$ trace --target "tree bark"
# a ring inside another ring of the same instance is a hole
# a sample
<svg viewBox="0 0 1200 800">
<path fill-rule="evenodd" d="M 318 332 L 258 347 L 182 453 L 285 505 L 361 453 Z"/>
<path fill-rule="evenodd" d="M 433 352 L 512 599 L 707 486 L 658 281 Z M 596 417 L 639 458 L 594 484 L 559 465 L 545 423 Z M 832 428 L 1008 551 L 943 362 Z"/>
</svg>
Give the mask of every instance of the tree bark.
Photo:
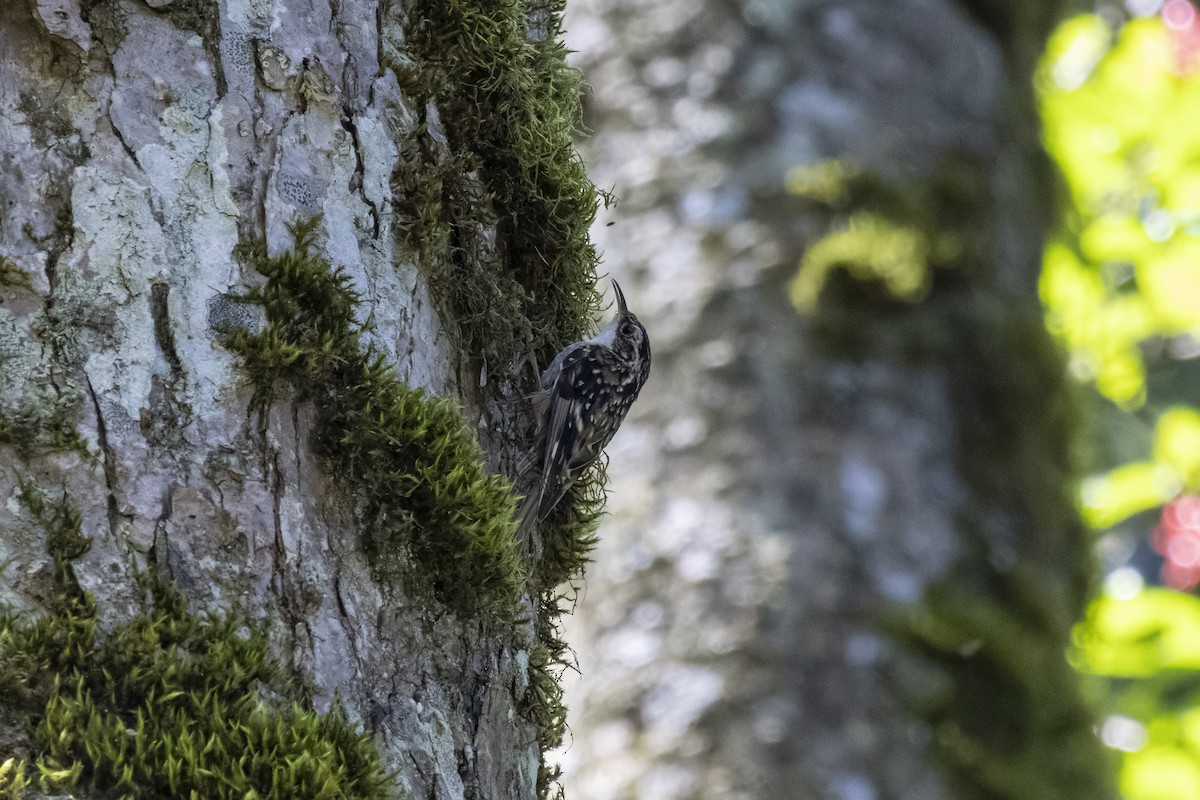
<svg viewBox="0 0 1200 800">
<path fill-rule="evenodd" d="M 484 507 L 494 531 L 511 525 L 512 499 L 493 473 L 516 459 L 531 425 L 519 399 L 533 381 L 517 367 L 531 353 L 539 359 L 589 324 L 595 259 L 585 237 L 597 197 L 581 176 L 558 227 L 576 238 L 564 245 L 541 238 L 537 210 L 517 215 L 505 164 L 544 163 L 492 137 L 482 144 L 457 120 L 495 115 L 500 90 L 459 72 L 469 60 L 460 38 L 492 25 L 491 37 L 469 54 L 527 70 L 523 95 L 555 92 L 530 118 L 574 114 L 575 97 L 558 49 L 555 4 L 459 4 L 476 27 L 437 25 L 441 4 L 354 0 L 247 3 L 227 0 L 28 0 L 0 14 L 0 151 L 0 252 L 4 265 L 0 374 L 3 603 L 30 621 L 63 604 L 94 616 L 100 644 L 147 611 L 146 573 L 175 586 L 192 614 L 236 615 L 266 632 L 269 652 L 288 678 L 270 690 L 322 713 L 339 700 L 355 726 L 375 735 L 403 796 L 525 798 L 550 791 L 539 753 L 555 736 L 553 633 L 536 564 L 515 564 L 513 552 L 443 552 L 443 531 L 480 522 L 467 511 L 438 505 L 453 491 Z M 5 708 L 1 755 L 37 760 L 40 747 L 25 727 L 43 718 L 13 701 Z M 477 324 L 445 287 L 485 297 L 509 326 L 482 361 Z M 445 437 L 434 453 L 424 421 L 408 442 L 396 439 L 391 413 L 405 403 Z M 481 564 L 492 584 L 429 577 L 462 562 Z M 353 311 L 346 320 L 296 299 L 316 287 Z M 524 246 L 546 253 L 537 270 L 509 268 Z M 460 398 L 475 424 L 465 425 L 432 395 Z M 542 130 L 555 154 L 576 167 L 570 143 Z M 282 377 L 273 384 L 248 366 L 251 355 Z M 376 424 L 379 437 L 350 451 L 348 441 Z M 50 691 L 33 666 L 22 691 Z M 307 247 L 294 228 L 318 220 Z M 397 553 L 408 566 L 396 573 L 380 567 Z M 374 392 L 363 407 L 348 408 L 364 385 Z M 559 309 L 546 302 L 557 290 L 573 299 Z M 319 382 L 341 375 L 343 395 Z M 521 116 L 526 108 L 510 102 L 501 113 Z M 78 546 L 55 545 L 53 530 Z M 424 472 L 403 473 L 400 457 Z M 381 532 L 412 531 L 394 542 Z"/>
<path fill-rule="evenodd" d="M 1085 798 L 1114 796 L 1104 757 L 1064 652 L 1089 587 L 1090 545 L 1073 509 L 1069 452 L 1073 413 L 1060 359 L 1042 326 L 1036 288 L 1043 239 L 1054 212 L 1051 171 L 1039 143 L 1031 73 L 1057 9 L 1044 3 L 872 2 L 689 3 L 577 0 L 567 17 L 568 40 L 592 87 L 585 154 L 594 179 L 619 197 L 595 236 L 655 344 L 655 372 L 611 450 L 612 511 L 570 631 L 582 677 L 569 693 L 573 740 L 562 756 L 569 795 L 591 798 L 803 797 L 848 800 L 966 798 Z"/>
</svg>

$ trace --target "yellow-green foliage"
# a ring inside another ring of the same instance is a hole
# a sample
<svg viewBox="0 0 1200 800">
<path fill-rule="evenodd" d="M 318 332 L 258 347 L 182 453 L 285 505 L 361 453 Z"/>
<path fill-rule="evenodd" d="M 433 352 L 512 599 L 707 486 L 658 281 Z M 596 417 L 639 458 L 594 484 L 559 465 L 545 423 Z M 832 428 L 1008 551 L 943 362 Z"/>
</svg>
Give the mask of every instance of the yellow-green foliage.
<svg viewBox="0 0 1200 800">
<path fill-rule="evenodd" d="M 1061 168 L 1068 206 L 1065 220 L 1045 254 L 1040 288 L 1049 328 L 1069 350 L 1073 375 L 1095 389 L 1093 407 L 1097 409 L 1088 467 L 1098 472 L 1083 483 L 1081 498 L 1085 521 L 1098 530 L 1118 526 L 1112 539 L 1131 541 L 1148 533 L 1150 513 L 1179 495 L 1200 492 L 1200 423 L 1194 381 L 1196 361 L 1186 356 L 1200 334 L 1200 247 L 1197 211 L 1200 203 L 1200 80 L 1188 3 L 1170 3 L 1178 17 L 1173 30 L 1157 14 L 1115 26 L 1109 17 L 1085 13 L 1065 21 L 1049 41 L 1037 76 L 1047 149 Z M 1141 586 L 1141 576 L 1130 567 L 1112 576 L 1112 594 L 1096 598 L 1076 633 L 1075 665 L 1093 682 L 1098 704 L 1114 725 L 1101 731 L 1121 753 L 1120 792 L 1131 800 L 1200 797 L 1200 650 L 1200 602 L 1197 597 Z"/>
<path fill-rule="evenodd" d="M 1165 409 L 1170 399 L 1190 402 L 1188 386 L 1174 392 L 1159 379 L 1160 396 L 1152 396 L 1147 371 L 1147 355 L 1159 361 L 1160 376 L 1170 371 L 1172 358 L 1162 358 L 1163 344 L 1180 335 L 1200 336 L 1200 255 L 1196 209 L 1200 200 L 1200 127 L 1196 123 L 1200 99 L 1200 73 L 1194 68 L 1179 70 L 1180 53 L 1169 29 L 1157 18 L 1132 20 L 1117 32 L 1099 15 L 1081 15 L 1065 22 L 1050 40 L 1038 75 L 1047 149 L 1062 169 L 1069 205 L 1066 223 L 1046 250 L 1040 287 L 1050 328 L 1070 351 L 1072 371 L 1118 407 L 1139 413 L 1132 426 L 1156 429 L 1142 440 L 1154 450 L 1084 485 L 1084 512 L 1090 524 L 1103 528 L 1166 502 L 1179 492 L 1200 490 L 1200 475 L 1187 458 L 1163 458 L 1163 451 L 1187 449 L 1196 424 L 1179 425 L 1184 408 Z"/>
<path fill-rule="evenodd" d="M 345 273 L 311 250 L 315 221 L 296 228 L 295 248 L 277 257 L 268 257 L 261 245 L 247 249 L 247 258 L 268 280 L 244 299 L 264 306 L 268 323 L 263 332 L 229 331 L 225 342 L 242 357 L 256 388 L 255 405 L 261 411 L 285 392 L 293 392 L 297 400 L 311 402 L 317 419 L 311 442 L 343 490 L 353 499 L 369 552 L 379 565 L 391 553 L 406 553 L 421 569 L 414 577 L 425 580 L 441 602 L 461 613 L 510 619 L 525 588 L 525 575 L 516 553 L 514 496 L 508 480 L 487 470 L 483 452 L 455 404 L 409 387 L 397 379 L 382 355 L 362 340 L 364 329 L 353 316 L 359 299 Z"/>
<path fill-rule="evenodd" d="M 1200 796 L 1200 693 L 1196 676 L 1200 675 L 1200 598 L 1163 588 L 1139 588 L 1135 583 L 1112 595 L 1099 597 L 1092 603 L 1086 621 L 1078 626 L 1075 637 L 1074 663 L 1091 681 L 1117 726 L 1102 733 L 1121 753 L 1120 796 L 1133 800 L 1159 800 Z"/>
<path fill-rule="evenodd" d="M 1195 210 L 1200 199 L 1200 71 L 1177 69 L 1181 47 L 1158 18 L 1133 20 L 1116 33 L 1105 18 L 1088 14 L 1066 21 L 1050 40 L 1038 75 L 1046 145 L 1062 170 L 1070 204 L 1068 223 L 1046 253 L 1041 287 L 1050 326 L 1071 350 L 1074 371 L 1094 382 L 1099 391 L 1123 408 L 1136 408 L 1146 401 L 1146 371 L 1141 345 L 1148 339 L 1200 331 L 1200 307 L 1193 301 L 1200 291 L 1200 249 Z"/>
<path fill-rule="evenodd" d="M 45 792 L 84 788 L 120 798 L 207 798 L 292 800 L 302 798 L 383 800 L 392 795 L 371 735 L 356 731 L 339 707 L 322 716 L 294 702 L 271 700 L 287 691 L 287 684 L 266 654 L 265 636 L 237 616 L 191 615 L 182 597 L 168 585 L 144 577 L 143 590 L 154 597 L 142 613 L 103 638 L 96 629 L 94 603 L 76 584 L 70 562 L 87 550 L 78 515 L 65 500 L 49 503 L 34 488 L 24 486 L 19 499 L 47 531 L 47 548 L 56 563 L 57 598 L 46 615 L 32 621 L 8 613 L 0 618 L 0 663 L 6 672 L 2 689 L 8 707 L 25 711 L 32 754 L 30 761 L 0 765 L 0 791 L 17 797 L 21 785 L 35 780 Z"/>
<path fill-rule="evenodd" d="M 1090 526 L 1101 529 L 1116 525 L 1135 514 L 1162 506 L 1181 492 L 1194 492 L 1200 488 L 1200 410 L 1190 406 L 1175 405 L 1160 409 L 1154 423 L 1150 451 L 1144 459 L 1123 464 L 1084 481 L 1081 496 L 1083 517 Z"/>
</svg>

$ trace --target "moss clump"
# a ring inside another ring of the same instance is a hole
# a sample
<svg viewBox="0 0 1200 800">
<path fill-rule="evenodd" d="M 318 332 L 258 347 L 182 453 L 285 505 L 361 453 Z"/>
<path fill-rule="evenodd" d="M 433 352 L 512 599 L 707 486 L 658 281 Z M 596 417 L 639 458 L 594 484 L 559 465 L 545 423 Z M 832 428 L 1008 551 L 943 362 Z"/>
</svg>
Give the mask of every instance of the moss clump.
<svg viewBox="0 0 1200 800">
<path fill-rule="evenodd" d="M 11 414 L 0 412 L 0 446 L 12 446 L 23 460 L 27 460 L 36 455 L 60 452 L 74 451 L 86 457 L 91 455 L 86 442 L 72 424 L 76 411 L 71 403 L 47 401 L 51 403 L 50 408 L 34 406 L 21 409 Z"/>
<path fill-rule="evenodd" d="M 157 9 L 156 12 L 166 17 L 172 25 L 183 31 L 192 31 L 200 36 L 213 68 L 218 98 L 226 93 L 227 86 L 220 49 L 221 41 L 221 21 L 219 0 L 174 0 L 169 4 Z"/>
<path fill-rule="evenodd" d="M 388 62 L 407 91 L 415 95 L 421 107 L 437 107 L 449 155 L 438 161 L 430 139 L 416 156 L 419 179 L 403 182 L 426 192 L 415 204 L 422 265 L 457 320 L 467 353 L 484 356 L 494 371 L 530 353 L 545 365 L 563 345 L 582 338 L 599 305 L 594 286 L 598 257 L 588 235 L 600 198 L 572 144 L 578 121 L 581 76 L 565 64 L 566 49 L 560 40 L 562 1 L 480 0 L 453 3 L 407 0 L 397 4 L 405 15 L 404 38 Z M 478 229 L 494 226 L 497 233 L 494 255 L 480 259 L 456 249 Z M 443 253 L 428 251 L 431 229 L 442 230 Z"/>
<path fill-rule="evenodd" d="M 538 591 L 553 592 L 560 586 L 581 574 L 597 541 L 596 531 L 604 508 L 605 459 L 600 459 L 571 489 L 542 525 L 541 552 L 533 576 L 533 584 Z"/>
<path fill-rule="evenodd" d="M 80 139 L 77 131 L 74 127 L 69 108 L 63 103 L 54 101 L 44 95 L 30 91 L 20 92 L 16 106 L 17 110 L 24 118 L 29 127 L 34 143 L 43 148 L 54 149 L 74 163 L 81 163 L 88 155 L 87 147 Z"/>
<path fill-rule="evenodd" d="M 14 757 L 8 757 L 0 766 L 0 797 L 4 800 L 19 800 L 25 793 L 26 789 L 32 786 L 33 782 L 29 774 L 28 764 L 23 760 L 18 760 Z"/>
<path fill-rule="evenodd" d="M 119 0 L 83 0 L 81 7 L 83 18 L 91 29 L 93 38 L 111 55 L 117 50 L 128 34 L 127 22 L 129 11 L 120 4 Z"/>
<path fill-rule="evenodd" d="M 46 548 L 55 565 L 55 584 L 62 590 L 72 592 L 73 597 L 78 594 L 77 585 L 71 563 L 86 554 L 91 546 L 91 541 L 82 535 L 82 517 L 64 498 L 57 502 L 48 503 L 42 493 L 30 483 L 22 482 L 18 488 L 17 500 L 46 532 Z"/>
<path fill-rule="evenodd" d="M 220 10 L 218 0 L 173 0 L 175 1 L 158 9 L 158 13 L 162 14 L 176 27 L 182 30 L 195 32 L 207 40 L 218 40 L 220 33 Z"/>
<path fill-rule="evenodd" d="M 254 405 L 260 412 L 286 391 L 311 404 L 317 416 L 312 440 L 315 451 L 328 462 L 329 472 L 355 504 L 369 553 L 378 567 L 392 552 L 406 553 L 421 569 L 413 576 L 427 583 L 437 599 L 461 614 L 511 618 L 525 587 L 525 574 L 516 550 L 513 494 L 508 480 L 487 471 L 483 452 L 453 402 L 431 397 L 400 382 L 379 353 L 363 341 L 364 328 L 353 316 L 359 299 L 345 273 L 311 250 L 315 221 L 297 227 L 294 250 L 269 258 L 261 244 L 246 248 L 245 257 L 268 281 L 244 299 L 264 307 L 268 325 L 258 334 L 231 329 L 225 343 L 242 357 L 256 388 Z"/>
<path fill-rule="evenodd" d="M 30 277 L 27 273 L 10 260 L 0 256 L 0 285 L 11 288 L 22 288 L 28 290 L 32 290 L 32 285 Z"/>
<path fill-rule="evenodd" d="M 59 452 L 74 451 L 86 457 L 90 455 L 86 442 L 76 429 L 74 423 L 78 414 L 79 400 L 77 393 L 48 381 L 31 381 L 25 376 L 12 376 L 12 383 L 25 390 L 25 396 L 8 409 L 0 410 L 0 446 L 12 446 L 23 460 L 27 460 L 36 455 Z M 32 291 L 32 283 L 29 275 L 8 259 L 0 258 L 0 286 Z M 56 325 L 47 317 L 34 327 L 54 352 L 58 351 L 65 336 L 62 332 L 64 325 Z M 0 356 L 0 369 L 4 360 Z"/>
<path fill-rule="evenodd" d="M 394 180 L 410 240 L 434 291 L 457 326 L 465 354 L 480 358 L 489 376 L 489 391 L 522 395 L 533 391 L 533 371 L 525 368 L 528 356 L 545 366 L 564 345 L 587 336 L 600 302 L 594 287 L 598 257 L 588 232 L 600 202 L 609 200 L 589 180 L 571 139 L 578 129 L 581 75 L 567 66 L 561 36 L 562 0 L 397 0 L 395 27 L 405 34 L 384 60 L 424 114 L 425 130 L 398 169 Z M 538 642 L 531 656 L 532 682 L 523 713 L 537 726 L 539 742 L 545 750 L 561 744 L 565 715 L 558 679 L 570 656 L 558 632 L 558 585 L 580 574 L 592 546 L 603 497 L 603 468 L 598 468 L 574 487 L 540 530 L 539 558 L 533 566 L 532 589 L 538 612 L 535 628 Z M 510 426 L 508 434 L 527 449 L 532 443 L 532 424 Z M 538 790 L 543 798 L 552 792 L 553 776 L 543 765 Z"/>
<path fill-rule="evenodd" d="M 569 613 L 573 600 L 569 596 L 552 591 L 538 593 L 535 623 L 535 641 L 529 653 L 529 686 L 518 706 L 519 713 L 535 727 L 538 747 L 542 755 L 537 778 L 537 794 L 539 798 L 563 798 L 563 792 L 559 781 L 561 769 L 546 763 L 544 754 L 562 744 L 567 730 L 567 712 L 561 680 L 563 672 L 569 668 L 575 668 L 574 655 L 564 638 L 558 621 L 563 613 Z"/>
<path fill-rule="evenodd" d="M 36 489 L 23 485 L 18 498 L 47 531 L 47 549 L 54 560 L 57 598 L 46 615 L 33 622 L 8 613 L 0 617 L 0 660 L 6 677 L 0 688 L 8 705 L 25 711 L 29 758 L 0 765 L 0 792 L 17 793 L 33 776 L 43 791 L 68 791 L 80 788 L 122 798 L 310 798 L 383 800 L 391 795 L 378 752 L 370 736 L 355 730 L 339 707 L 323 716 L 300 706 L 266 699 L 287 691 L 287 683 L 267 656 L 265 637 L 238 616 L 189 615 L 182 597 L 167 584 L 143 577 L 143 587 L 154 599 L 142 613 L 103 638 L 96 629 L 94 603 L 76 583 L 70 562 L 88 550 L 79 515 L 65 500 L 48 503 Z"/>
<path fill-rule="evenodd" d="M 937 298 L 967 288 L 991 257 L 986 247 L 989 230 L 978 221 L 986 218 L 989 200 L 976 177 L 980 166 L 965 157 L 949 158 L 929 182 L 902 182 L 888 179 L 845 162 L 829 161 L 790 170 L 785 181 L 789 193 L 798 200 L 798 213 L 828 219 L 831 230 L 809 246 L 789 287 L 791 300 L 800 311 L 810 315 L 814 342 L 830 356 L 850 358 L 893 358 L 924 363 L 942 357 L 957 335 L 938 319 Z"/>
<path fill-rule="evenodd" d="M 791 298 L 794 305 L 803 311 L 812 311 L 830 272 L 836 269 L 846 269 L 854 279 L 860 281 L 874 280 L 882 284 L 890 296 L 908 302 L 917 302 L 926 295 L 931 285 L 931 267 L 951 261 L 956 254 L 952 240 L 941 241 L 916 228 L 898 225 L 885 218 L 866 213 L 851 216 L 847 228 L 829 234 L 809 248 L 791 285 Z"/>
<path fill-rule="evenodd" d="M 785 181 L 789 193 L 837 221 L 837 227 L 808 247 L 790 287 L 791 300 L 802 312 L 824 314 L 831 303 L 817 303 L 827 288 L 840 306 L 852 292 L 845 291 L 853 283 L 865 294 L 891 299 L 909 307 L 926 299 L 937 281 L 944 282 L 950 270 L 966 271 L 976 255 L 967 248 L 979 241 L 977 226 L 971 214 L 982 202 L 978 188 L 971 183 L 970 163 L 946 163 L 937 180 L 927 187 L 896 184 L 842 161 L 829 161 L 790 170 Z"/>
<path fill-rule="evenodd" d="M 12 447 L 26 461 L 35 456 L 41 456 L 49 453 L 73 451 L 86 458 L 91 458 L 91 453 L 86 442 L 74 426 L 74 418 L 79 413 L 75 403 L 68 396 L 57 398 L 44 397 L 37 400 L 42 404 L 31 403 L 10 413 L 0 412 L 0 446 Z"/>
</svg>

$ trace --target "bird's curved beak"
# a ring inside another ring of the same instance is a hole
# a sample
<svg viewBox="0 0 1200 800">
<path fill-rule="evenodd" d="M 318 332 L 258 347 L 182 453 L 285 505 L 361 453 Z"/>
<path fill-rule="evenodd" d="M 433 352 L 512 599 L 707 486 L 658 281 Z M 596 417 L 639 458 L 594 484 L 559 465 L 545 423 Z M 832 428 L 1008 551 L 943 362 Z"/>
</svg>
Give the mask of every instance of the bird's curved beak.
<svg viewBox="0 0 1200 800">
<path fill-rule="evenodd" d="M 620 314 L 627 314 L 628 310 L 623 292 L 615 279 L 613 279 L 612 282 L 614 290 L 618 303 Z"/>
</svg>

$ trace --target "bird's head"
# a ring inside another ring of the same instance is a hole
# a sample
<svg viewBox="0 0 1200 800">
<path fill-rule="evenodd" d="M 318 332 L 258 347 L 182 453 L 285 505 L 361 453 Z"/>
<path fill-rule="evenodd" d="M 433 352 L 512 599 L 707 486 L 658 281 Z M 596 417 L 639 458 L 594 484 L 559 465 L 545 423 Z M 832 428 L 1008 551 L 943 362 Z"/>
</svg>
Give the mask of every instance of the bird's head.
<svg viewBox="0 0 1200 800">
<path fill-rule="evenodd" d="M 626 363 L 635 365 L 642 382 L 648 374 L 651 356 L 648 334 L 645 328 L 636 316 L 628 309 L 625 297 L 617 281 L 612 281 L 617 303 L 617 313 L 593 340 L 609 347 Z"/>
</svg>

